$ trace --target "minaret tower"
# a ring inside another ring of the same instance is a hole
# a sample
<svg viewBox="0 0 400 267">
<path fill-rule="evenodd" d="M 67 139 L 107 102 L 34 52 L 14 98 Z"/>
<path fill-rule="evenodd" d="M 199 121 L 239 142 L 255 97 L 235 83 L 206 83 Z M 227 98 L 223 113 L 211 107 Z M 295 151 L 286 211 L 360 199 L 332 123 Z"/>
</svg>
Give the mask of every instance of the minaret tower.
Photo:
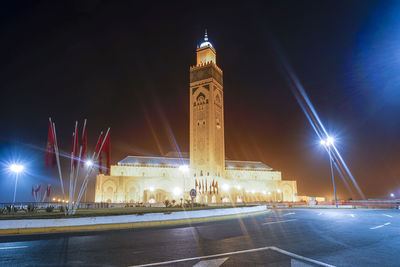
<svg viewBox="0 0 400 267">
<path fill-rule="evenodd" d="M 216 52 L 213 46 L 208 39 L 207 31 L 206 30 L 204 40 L 198 47 L 196 51 L 197 57 L 197 65 L 190 67 L 190 167 L 193 178 L 199 181 L 206 180 L 210 183 L 214 180 L 224 176 L 225 162 L 224 129 L 223 100 L 223 73 L 216 63 Z"/>
</svg>

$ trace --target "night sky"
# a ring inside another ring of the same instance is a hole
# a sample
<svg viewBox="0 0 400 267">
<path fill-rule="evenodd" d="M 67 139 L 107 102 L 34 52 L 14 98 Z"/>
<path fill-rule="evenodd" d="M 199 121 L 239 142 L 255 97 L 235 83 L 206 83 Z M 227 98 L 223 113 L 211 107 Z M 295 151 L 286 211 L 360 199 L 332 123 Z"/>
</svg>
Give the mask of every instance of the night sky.
<svg viewBox="0 0 400 267">
<path fill-rule="evenodd" d="M 195 64 L 195 48 L 202 41 L 205 27 L 217 52 L 217 63 L 224 72 L 225 134 L 226 154 L 229 159 L 262 161 L 282 173 L 283 179 L 297 180 L 299 195 L 333 197 L 328 156 L 293 95 L 281 70 L 276 47 L 284 54 L 303 85 L 326 128 L 337 140 L 336 145 L 367 198 L 386 198 L 392 192 L 400 196 L 400 19 L 400 1 L 242 1 L 237 4 L 201 1 L 187 3 L 150 1 L 148 6 L 131 1 L 79 1 L 3 2 L 0 11 L 0 73 L 1 103 L 0 160 L 3 164 L 0 179 L 0 201 L 12 201 L 14 179 L 5 169 L 9 161 L 18 160 L 27 163 L 27 172 L 19 181 L 17 199 L 32 200 L 30 193 L 32 185 L 52 183 L 56 187 L 58 179 L 56 169 L 50 170 L 43 168 L 49 116 L 55 121 L 60 145 L 69 154 L 74 121 L 88 119 L 89 151 L 93 151 L 99 132 L 111 126 L 111 148 L 113 165 L 127 155 L 162 155 L 174 149 L 170 136 L 175 139 L 181 151 L 189 150 L 189 67 Z M 338 198 L 360 197 L 348 192 L 337 174 Z"/>
</svg>

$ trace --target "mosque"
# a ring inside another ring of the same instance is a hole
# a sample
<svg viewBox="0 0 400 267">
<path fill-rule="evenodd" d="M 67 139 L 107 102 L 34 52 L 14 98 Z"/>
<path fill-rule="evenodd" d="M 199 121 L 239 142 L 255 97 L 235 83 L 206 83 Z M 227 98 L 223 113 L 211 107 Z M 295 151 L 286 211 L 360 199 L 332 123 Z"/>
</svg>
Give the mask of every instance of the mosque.
<svg viewBox="0 0 400 267">
<path fill-rule="evenodd" d="M 161 203 L 167 200 L 179 202 L 190 198 L 189 191 L 194 188 L 197 192 L 195 200 L 198 203 L 246 203 L 266 201 L 297 201 L 297 188 L 296 181 L 290 181 L 282 180 L 281 172 L 273 169 L 260 161 L 250 161 L 230 160 L 225 158 L 223 82 L 223 72 L 216 64 L 216 50 L 210 42 L 206 33 L 203 41 L 196 50 L 197 62 L 195 66 L 190 67 L 190 86 L 189 90 L 190 100 L 190 153 L 169 153 L 161 157 L 129 156 L 111 166 L 110 175 L 99 174 L 96 178 L 95 197 L 95 202 L 124 203 Z"/>
</svg>

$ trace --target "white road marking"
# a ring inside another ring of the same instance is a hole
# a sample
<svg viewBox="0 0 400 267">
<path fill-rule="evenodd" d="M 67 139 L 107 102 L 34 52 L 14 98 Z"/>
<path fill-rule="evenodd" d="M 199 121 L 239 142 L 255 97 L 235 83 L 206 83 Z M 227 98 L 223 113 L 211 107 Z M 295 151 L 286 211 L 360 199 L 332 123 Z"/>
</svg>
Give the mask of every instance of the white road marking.
<svg viewBox="0 0 400 267">
<path fill-rule="evenodd" d="M 291 213 L 287 213 L 281 216 L 283 216 L 292 215 L 296 213 L 292 212 L 289 212 Z"/>
<path fill-rule="evenodd" d="M 322 215 L 321 211 L 318 215 Z"/>
<path fill-rule="evenodd" d="M 0 250 L 15 249 L 25 248 L 29 246 L 14 246 L 12 247 L 0 247 Z"/>
<path fill-rule="evenodd" d="M 371 229 L 375 229 L 382 228 L 383 227 L 392 224 L 389 222 L 386 223 L 382 225 L 380 225 L 373 227 L 369 228 Z"/>
<path fill-rule="evenodd" d="M 326 267 L 336 267 L 333 265 L 327 264 L 316 260 L 298 255 L 284 250 L 273 246 L 267 246 L 269 247 L 264 247 L 252 249 L 236 251 L 232 252 L 218 254 L 188 258 L 159 262 L 152 263 L 140 265 L 133 265 L 128 267 L 142 267 L 149 266 L 164 265 L 176 263 L 189 261 L 206 259 L 218 257 L 224 257 L 234 255 L 249 253 L 254 252 L 258 252 L 268 250 L 272 250 L 281 253 L 290 257 L 311 263 Z"/>
<path fill-rule="evenodd" d="M 353 214 L 349 214 L 350 216 L 354 218 L 356 216 Z"/>
<path fill-rule="evenodd" d="M 272 222 L 268 222 L 261 224 L 263 225 L 274 224 L 278 223 L 282 223 L 291 221 L 295 221 L 298 219 L 291 219 L 287 220 L 279 221 Z"/>
<path fill-rule="evenodd" d="M 392 218 L 393 216 L 385 214 L 382 215 L 385 216 Z"/>
<path fill-rule="evenodd" d="M 220 258 L 208 260 L 198 262 L 197 264 L 193 265 L 193 267 L 218 267 L 222 265 L 229 257 L 224 257 L 226 258 Z"/>
<path fill-rule="evenodd" d="M 312 265 L 307 264 L 303 262 L 293 259 L 291 259 L 291 267 L 312 267 Z"/>
</svg>

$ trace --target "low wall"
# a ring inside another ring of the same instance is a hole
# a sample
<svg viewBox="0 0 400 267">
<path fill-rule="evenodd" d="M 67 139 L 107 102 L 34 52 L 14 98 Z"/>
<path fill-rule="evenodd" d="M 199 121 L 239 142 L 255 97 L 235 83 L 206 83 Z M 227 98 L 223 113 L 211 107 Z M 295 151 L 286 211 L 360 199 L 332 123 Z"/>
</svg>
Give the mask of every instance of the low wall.
<svg viewBox="0 0 400 267">
<path fill-rule="evenodd" d="M 335 206 L 337 205 L 321 205 L 317 204 L 319 205 L 293 205 L 293 208 L 309 208 L 322 209 L 326 208 L 337 209 L 335 208 L 344 209 L 350 209 L 355 208 L 354 206 L 350 205 L 338 205 L 338 207 Z"/>
<path fill-rule="evenodd" d="M 0 220 L 0 230 L 13 229 L 40 228 L 74 227 L 77 226 L 103 225 L 145 222 L 165 221 L 174 220 L 191 219 L 211 217 L 232 215 L 259 212 L 268 210 L 266 206 L 256 206 L 254 207 L 226 208 L 222 209 L 216 209 L 192 211 L 187 211 L 173 212 L 169 214 L 159 213 L 149 213 L 142 215 L 130 215 L 108 216 L 91 217 L 58 219 L 51 219 L 7 220 Z"/>
</svg>

